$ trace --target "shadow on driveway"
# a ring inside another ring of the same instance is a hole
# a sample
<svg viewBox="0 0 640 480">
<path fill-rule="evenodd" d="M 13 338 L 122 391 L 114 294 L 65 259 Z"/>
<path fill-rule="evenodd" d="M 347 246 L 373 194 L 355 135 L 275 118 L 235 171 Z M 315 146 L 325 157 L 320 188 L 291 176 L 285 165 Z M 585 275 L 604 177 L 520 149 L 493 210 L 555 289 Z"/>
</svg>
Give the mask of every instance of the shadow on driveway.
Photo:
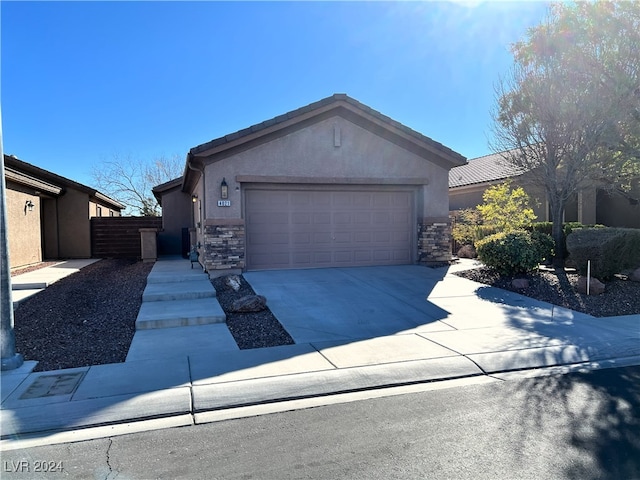
<svg viewBox="0 0 640 480">
<path fill-rule="evenodd" d="M 447 317 L 449 312 L 426 300 L 438 282 L 444 278 L 447 269 L 435 269 L 412 265 L 398 266 L 342 268 L 248 272 L 243 275 L 257 293 L 266 297 L 270 309 L 297 344 L 327 341 L 349 341 L 390 335 L 423 327 L 428 331 L 452 329 L 439 321 Z"/>
</svg>

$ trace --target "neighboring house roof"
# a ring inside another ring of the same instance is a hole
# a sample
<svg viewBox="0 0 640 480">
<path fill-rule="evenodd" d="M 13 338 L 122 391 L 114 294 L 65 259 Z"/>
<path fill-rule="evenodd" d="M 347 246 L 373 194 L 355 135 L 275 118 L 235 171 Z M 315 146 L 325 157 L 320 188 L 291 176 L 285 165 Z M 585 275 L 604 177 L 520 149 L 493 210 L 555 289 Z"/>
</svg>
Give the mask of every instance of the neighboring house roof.
<svg viewBox="0 0 640 480">
<path fill-rule="evenodd" d="M 36 189 L 56 196 L 64 193 L 65 188 L 73 188 L 88 194 L 90 196 L 117 210 L 121 210 L 125 208 L 123 204 L 92 188 L 23 161 L 12 155 L 4 155 L 5 170 L 7 179 Z"/>
<path fill-rule="evenodd" d="M 452 168 L 449 172 L 449 188 L 460 187 L 497 181 L 522 175 L 526 171 L 509 163 L 505 159 L 506 151 L 469 160 L 467 164 Z"/>
<path fill-rule="evenodd" d="M 168 192 L 168 191 L 182 186 L 183 177 L 180 177 L 173 179 L 162 184 L 156 186 L 152 188 L 152 192 L 157 200 L 159 205 L 162 206 L 162 194 Z"/>
<path fill-rule="evenodd" d="M 448 169 L 466 163 L 466 158 L 453 150 L 371 108 L 344 94 L 335 94 L 331 96 L 297 109 L 230 134 L 215 139 L 192 148 L 187 156 L 187 162 L 185 167 L 183 189 L 186 191 L 189 184 L 193 184 L 198 171 L 202 168 L 200 161 L 191 166 L 192 161 L 211 157 L 256 141 L 263 141 L 283 135 L 307 122 L 312 122 L 338 114 L 382 136 L 399 145 L 424 157 L 429 152 L 434 162 Z"/>
</svg>

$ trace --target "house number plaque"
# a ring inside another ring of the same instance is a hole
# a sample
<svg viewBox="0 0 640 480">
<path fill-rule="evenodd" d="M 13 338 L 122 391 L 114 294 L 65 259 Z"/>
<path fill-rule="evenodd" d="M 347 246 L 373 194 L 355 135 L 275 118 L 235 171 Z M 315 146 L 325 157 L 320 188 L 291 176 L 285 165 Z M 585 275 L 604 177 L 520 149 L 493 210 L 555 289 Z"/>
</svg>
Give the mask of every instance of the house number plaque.
<svg viewBox="0 0 640 480">
<path fill-rule="evenodd" d="M 219 207 L 230 207 L 231 205 L 231 201 L 229 200 L 218 200 L 217 205 Z"/>
</svg>

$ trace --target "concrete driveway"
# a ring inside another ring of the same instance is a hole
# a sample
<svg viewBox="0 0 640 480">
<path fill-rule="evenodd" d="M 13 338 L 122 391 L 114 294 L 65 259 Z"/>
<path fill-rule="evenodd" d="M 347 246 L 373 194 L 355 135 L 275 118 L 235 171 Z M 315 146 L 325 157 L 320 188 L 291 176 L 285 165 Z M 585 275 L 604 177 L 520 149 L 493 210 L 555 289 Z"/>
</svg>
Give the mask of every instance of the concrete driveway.
<svg viewBox="0 0 640 480">
<path fill-rule="evenodd" d="M 309 343 L 321 341 L 352 340 L 379 337 L 401 333 L 452 330 L 450 326 L 439 321 L 447 317 L 448 312 L 429 302 L 427 298 L 446 273 L 446 268 L 434 269 L 416 265 L 340 268 L 248 272 L 243 275 L 257 293 L 265 296 L 270 309 L 297 343 Z"/>
</svg>

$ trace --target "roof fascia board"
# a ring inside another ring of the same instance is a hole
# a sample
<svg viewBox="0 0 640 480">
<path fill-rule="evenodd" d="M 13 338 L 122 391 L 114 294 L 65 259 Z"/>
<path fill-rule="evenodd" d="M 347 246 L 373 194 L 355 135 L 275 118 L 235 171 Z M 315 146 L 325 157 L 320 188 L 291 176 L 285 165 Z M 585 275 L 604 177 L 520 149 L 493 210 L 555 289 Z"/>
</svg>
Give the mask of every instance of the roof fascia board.
<svg viewBox="0 0 640 480">
<path fill-rule="evenodd" d="M 192 150 L 190 155 L 211 163 L 256 146 L 333 116 L 340 116 L 405 149 L 446 169 L 465 164 L 467 160 L 461 156 L 457 158 L 421 139 L 407 133 L 390 123 L 380 119 L 366 111 L 342 99 L 292 117 L 285 120 L 255 131 L 251 127 L 211 142 L 212 147 L 198 152 L 198 146 Z"/>
<path fill-rule="evenodd" d="M 93 195 L 93 197 L 109 205 L 117 208 L 121 210 L 125 208 L 125 205 L 124 205 L 117 201 L 101 193 L 101 192 L 96 191 Z"/>
<path fill-rule="evenodd" d="M 181 185 L 183 181 L 183 176 L 179 177 L 159 185 L 153 187 L 152 190 L 154 192 L 162 192 L 170 190 L 176 187 Z"/>
<path fill-rule="evenodd" d="M 193 192 L 197 183 L 204 174 L 204 163 L 202 159 L 194 157 L 191 153 L 189 153 L 186 161 L 182 184 L 182 191 L 188 193 Z"/>
<path fill-rule="evenodd" d="M 64 188 L 43 181 L 36 178 L 15 170 L 9 167 L 5 167 L 5 173 L 7 180 L 33 188 L 36 190 L 59 196 L 62 192 Z"/>
<path fill-rule="evenodd" d="M 198 158 L 208 158 L 226 151 L 235 149 L 239 146 L 249 143 L 252 144 L 250 148 L 254 146 L 256 141 L 266 137 L 265 141 L 269 141 L 275 138 L 286 134 L 303 127 L 312 122 L 307 122 L 312 119 L 320 121 L 331 116 L 325 114 L 338 108 L 338 103 L 344 104 L 344 102 L 340 101 L 320 107 L 316 109 L 289 117 L 289 113 L 276 118 L 276 121 L 282 117 L 287 119 L 269 126 L 254 130 L 257 126 L 247 128 L 212 141 L 212 147 L 202 151 L 198 151 L 198 146 L 191 150 L 191 156 Z"/>
<path fill-rule="evenodd" d="M 456 158 L 418 138 L 365 112 L 364 114 L 358 111 L 348 110 L 356 115 L 344 115 L 345 118 L 379 136 L 439 166 L 448 170 L 454 167 L 466 164 L 466 160 L 464 157 Z"/>
<path fill-rule="evenodd" d="M 47 181 L 58 183 L 63 185 L 62 190 L 66 187 L 75 189 L 96 197 L 100 195 L 104 201 L 117 208 L 125 208 L 122 204 L 102 193 L 92 188 L 33 165 L 14 157 L 4 155 L 5 165 L 9 164 L 14 170 L 19 172 L 25 176 L 24 172 L 41 177 L 43 182 L 47 183 Z"/>
<path fill-rule="evenodd" d="M 158 202 L 162 207 L 162 196 L 172 192 L 178 190 L 182 191 L 182 187 L 184 179 L 184 177 L 180 177 L 160 185 L 153 187 L 152 192 Z"/>
</svg>

